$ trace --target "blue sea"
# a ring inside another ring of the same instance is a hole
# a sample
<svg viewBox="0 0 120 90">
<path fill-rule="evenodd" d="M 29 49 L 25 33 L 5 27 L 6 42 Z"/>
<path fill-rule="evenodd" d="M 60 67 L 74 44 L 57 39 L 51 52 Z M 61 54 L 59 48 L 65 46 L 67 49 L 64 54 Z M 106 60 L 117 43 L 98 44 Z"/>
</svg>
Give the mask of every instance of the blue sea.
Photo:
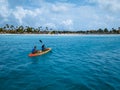
<svg viewBox="0 0 120 90">
<path fill-rule="evenodd" d="M 13 35 L 9 34 L 7 35 L 0 35 L 0 90 L 120 90 L 120 35 L 40 35 L 36 34 L 26 35 L 25 34 L 19 35 Z M 35 57 L 29 57 L 28 54 L 32 52 L 31 51 L 36 44 L 38 50 L 42 49 L 41 48 L 41 44 L 38 40 L 42 40 L 44 44 L 48 47 L 52 48 L 52 51 L 44 55 Z"/>
</svg>

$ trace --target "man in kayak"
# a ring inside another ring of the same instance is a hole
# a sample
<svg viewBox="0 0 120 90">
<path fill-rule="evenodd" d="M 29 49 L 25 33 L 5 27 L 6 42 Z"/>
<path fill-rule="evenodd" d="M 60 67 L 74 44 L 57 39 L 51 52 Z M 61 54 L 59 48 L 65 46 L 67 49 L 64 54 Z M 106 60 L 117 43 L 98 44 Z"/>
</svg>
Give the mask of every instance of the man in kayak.
<svg viewBox="0 0 120 90">
<path fill-rule="evenodd" d="M 32 50 L 32 54 L 38 53 L 38 50 L 36 50 L 36 46 L 34 46 L 34 48 Z"/>
</svg>

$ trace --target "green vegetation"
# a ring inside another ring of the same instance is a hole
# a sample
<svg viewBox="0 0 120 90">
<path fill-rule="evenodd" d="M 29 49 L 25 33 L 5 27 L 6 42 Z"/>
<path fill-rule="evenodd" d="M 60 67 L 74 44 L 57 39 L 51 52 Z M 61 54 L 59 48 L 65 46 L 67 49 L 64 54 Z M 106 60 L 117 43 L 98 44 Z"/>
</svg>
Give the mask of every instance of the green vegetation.
<svg viewBox="0 0 120 90">
<path fill-rule="evenodd" d="M 85 31 L 81 30 L 79 31 L 75 31 L 63 30 L 65 31 L 54 30 L 50 28 L 50 29 L 47 27 L 44 28 L 44 30 L 42 26 L 41 26 L 37 28 L 29 27 L 30 26 L 25 26 L 25 27 L 21 25 L 22 26 L 18 26 L 14 27 L 16 26 L 6 24 L 4 27 L 0 27 L 0 33 L 3 34 L 9 33 L 12 34 L 120 34 L 120 27 L 118 27 L 118 29 L 111 28 L 113 29 L 109 30 L 107 28 L 103 29 L 99 28 L 101 29 L 95 30 L 89 30 Z"/>
</svg>

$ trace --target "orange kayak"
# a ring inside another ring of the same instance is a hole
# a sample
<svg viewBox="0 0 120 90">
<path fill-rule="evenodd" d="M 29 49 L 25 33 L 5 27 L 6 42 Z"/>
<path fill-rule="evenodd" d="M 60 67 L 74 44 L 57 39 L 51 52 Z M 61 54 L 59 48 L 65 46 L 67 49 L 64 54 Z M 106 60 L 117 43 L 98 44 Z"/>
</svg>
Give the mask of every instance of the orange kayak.
<svg viewBox="0 0 120 90">
<path fill-rule="evenodd" d="M 33 54 L 31 53 L 28 55 L 31 57 L 42 55 L 47 53 L 52 50 L 50 49 L 52 48 L 47 48 L 43 51 L 39 50 L 38 53 Z"/>
</svg>

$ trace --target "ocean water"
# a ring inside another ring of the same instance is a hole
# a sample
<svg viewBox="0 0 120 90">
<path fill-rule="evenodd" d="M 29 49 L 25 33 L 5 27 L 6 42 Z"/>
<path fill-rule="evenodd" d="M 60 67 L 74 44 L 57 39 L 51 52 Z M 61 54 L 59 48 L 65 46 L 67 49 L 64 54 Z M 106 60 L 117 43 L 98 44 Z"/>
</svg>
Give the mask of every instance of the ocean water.
<svg viewBox="0 0 120 90">
<path fill-rule="evenodd" d="M 120 90 L 120 35 L 0 35 L 0 90 Z M 35 44 L 37 47 L 37 49 L 41 49 L 41 45 L 39 41 L 40 38 L 44 42 L 46 46 L 47 47 L 51 47 L 52 51 L 44 55 L 36 57 L 28 57 L 28 55 L 31 51 Z"/>
</svg>

